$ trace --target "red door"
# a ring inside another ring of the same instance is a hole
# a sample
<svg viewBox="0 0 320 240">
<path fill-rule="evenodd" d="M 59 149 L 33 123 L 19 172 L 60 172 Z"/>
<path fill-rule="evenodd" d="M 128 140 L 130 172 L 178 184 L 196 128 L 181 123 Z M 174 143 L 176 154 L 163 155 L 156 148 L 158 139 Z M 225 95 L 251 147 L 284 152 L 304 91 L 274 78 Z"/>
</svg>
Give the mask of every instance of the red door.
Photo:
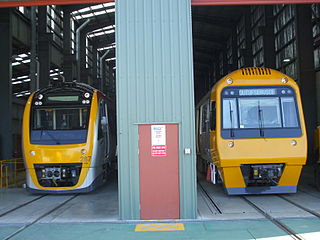
<svg viewBox="0 0 320 240">
<path fill-rule="evenodd" d="M 140 213 L 141 219 L 176 219 L 180 218 L 179 176 L 179 165 L 178 142 L 178 124 L 168 124 L 166 125 L 139 125 L 139 152 L 140 174 Z"/>
</svg>

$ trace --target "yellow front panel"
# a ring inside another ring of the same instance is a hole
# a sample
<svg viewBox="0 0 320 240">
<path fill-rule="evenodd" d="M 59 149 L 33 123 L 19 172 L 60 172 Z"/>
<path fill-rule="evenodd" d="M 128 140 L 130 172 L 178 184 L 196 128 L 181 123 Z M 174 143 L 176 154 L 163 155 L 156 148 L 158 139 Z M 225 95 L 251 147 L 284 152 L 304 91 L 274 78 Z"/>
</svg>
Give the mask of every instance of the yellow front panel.
<svg viewBox="0 0 320 240">
<path fill-rule="evenodd" d="M 297 185 L 300 175 L 302 167 L 306 162 L 307 156 L 307 139 L 300 94 L 299 89 L 295 81 L 291 79 L 287 76 L 277 71 L 270 70 L 271 74 L 259 75 L 254 74 L 248 75 L 242 74 L 241 70 L 237 70 L 220 80 L 214 87 L 211 92 L 211 101 L 216 101 L 216 126 L 216 132 L 211 132 L 210 139 L 210 146 L 212 154 L 212 162 L 217 165 L 223 179 L 224 184 L 228 188 L 245 187 L 245 185 L 240 167 L 241 164 L 273 164 L 282 163 L 286 165 L 278 186 L 293 186 Z M 302 134 L 300 137 L 288 138 L 266 138 L 244 139 L 223 139 L 221 136 L 221 92 L 225 87 L 248 86 L 270 86 L 289 86 L 293 88 L 295 92 Z M 294 140 L 298 143 L 294 146 L 290 143 Z M 229 85 L 226 79 L 232 79 L 231 83 Z M 287 82 L 283 82 L 284 77 Z M 227 144 L 234 145 L 231 147 Z"/>
<path fill-rule="evenodd" d="M 30 120 L 31 104 L 33 95 L 30 96 L 26 105 L 24 113 L 23 122 L 23 137 L 24 157 L 26 166 L 29 170 L 30 175 L 34 183 L 39 189 L 54 190 L 74 189 L 82 185 L 85 180 L 90 166 L 91 160 L 93 153 L 94 135 L 94 131 L 96 127 L 96 121 L 98 109 L 97 98 L 97 94 L 98 93 L 94 92 L 90 111 L 90 116 L 87 137 L 87 142 L 82 144 L 54 145 L 38 145 L 30 143 Z M 82 168 L 78 182 L 75 186 L 71 187 L 61 187 L 57 188 L 43 187 L 39 185 L 34 168 L 34 164 L 55 164 L 60 162 L 61 164 L 70 163 L 82 163 Z M 86 154 L 82 154 L 80 150 L 84 149 L 88 152 Z M 32 151 L 36 152 L 34 156 L 29 153 Z"/>
<path fill-rule="evenodd" d="M 220 169 L 222 169 L 222 171 L 221 171 L 224 185 L 226 188 L 237 187 L 246 187 L 240 168 L 241 167 L 225 167 Z"/>
</svg>

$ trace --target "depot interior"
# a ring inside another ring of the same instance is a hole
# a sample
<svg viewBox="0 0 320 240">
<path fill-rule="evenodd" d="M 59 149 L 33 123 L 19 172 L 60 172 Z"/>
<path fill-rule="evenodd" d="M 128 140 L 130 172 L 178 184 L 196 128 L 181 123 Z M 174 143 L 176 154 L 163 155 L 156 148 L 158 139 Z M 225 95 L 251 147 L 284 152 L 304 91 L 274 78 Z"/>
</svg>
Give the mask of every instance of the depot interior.
<svg viewBox="0 0 320 240">
<path fill-rule="evenodd" d="M 206 94 L 219 79 L 235 69 L 248 66 L 267 67 L 277 69 L 287 74 L 297 81 L 301 88 L 309 137 L 309 165 L 313 167 L 313 139 L 312 135 L 320 118 L 311 102 L 320 104 L 320 98 L 316 94 L 315 86 L 319 86 L 320 76 L 320 6 L 315 4 L 300 6 L 299 5 L 280 5 L 222 6 L 193 6 L 192 11 L 195 105 Z M 9 100 L 2 96 L 4 102 L 12 105 L 11 133 L 7 137 L 12 140 L 12 146 L 1 144 L 1 159 L 22 158 L 21 137 L 21 128 L 24 105 L 32 92 L 48 85 L 50 81 L 77 81 L 87 83 L 104 92 L 116 105 L 116 80 L 115 3 L 110 3 L 91 5 L 78 5 L 23 7 L 12 8 L 10 14 L 12 18 L 11 38 L 1 41 L 10 41 L 12 45 L 11 63 L 12 69 L 12 79 L 8 87 L 12 92 Z M 314 70 L 314 79 L 308 79 L 310 75 L 304 73 L 302 69 L 309 69 Z M 310 17 L 308 26 L 302 19 Z M 8 83 L 2 80 L 0 85 L 4 88 Z M 115 173 L 113 179 L 115 186 L 117 181 Z M 113 187 L 113 194 L 117 195 L 117 189 Z M 1 66 L 9 64 L 2 60 Z M 102 188 L 109 188 L 108 184 Z"/>
</svg>

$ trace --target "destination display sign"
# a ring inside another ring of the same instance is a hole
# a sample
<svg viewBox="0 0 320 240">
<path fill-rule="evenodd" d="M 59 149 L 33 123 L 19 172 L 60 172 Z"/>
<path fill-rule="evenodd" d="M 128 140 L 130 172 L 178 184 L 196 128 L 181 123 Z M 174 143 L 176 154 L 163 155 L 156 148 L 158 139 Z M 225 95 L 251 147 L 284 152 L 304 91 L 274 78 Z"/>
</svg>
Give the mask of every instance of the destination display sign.
<svg viewBox="0 0 320 240">
<path fill-rule="evenodd" d="M 255 88 L 252 88 L 248 89 L 240 89 L 239 91 L 239 95 L 242 96 L 250 96 L 263 95 L 261 96 L 268 95 L 276 95 L 276 93 L 277 93 L 275 88 L 259 88 L 253 89 Z"/>
</svg>

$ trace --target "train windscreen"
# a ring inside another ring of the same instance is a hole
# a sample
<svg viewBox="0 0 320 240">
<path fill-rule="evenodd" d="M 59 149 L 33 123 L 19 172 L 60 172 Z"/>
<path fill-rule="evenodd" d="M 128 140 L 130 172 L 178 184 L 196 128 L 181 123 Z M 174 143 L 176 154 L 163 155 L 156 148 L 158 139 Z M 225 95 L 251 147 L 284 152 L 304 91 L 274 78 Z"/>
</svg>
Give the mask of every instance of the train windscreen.
<svg viewBox="0 0 320 240">
<path fill-rule="evenodd" d="M 36 109 L 34 110 L 33 125 L 32 129 L 35 130 L 74 130 L 87 129 L 88 125 L 88 116 L 89 111 L 87 107 L 81 108 L 54 108 Z"/>
<path fill-rule="evenodd" d="M 59 144 L 73 144 L 82 143 L 86 142 L 87 131 L 88 127 L 89 117 L 89 106 L 84 106 L 82 107 L 54 108 L 47 107 L 45 108 L 39 108 L 33 109 L 33 112 L 31 120 L 31 143 L 36 144 L 52 145 Z"/>
<path fill-rule="evenodd" d="M 227 138 L 232 137 L 246 138 L 267 137 L 294 137 L 302 134 L 299 122 L 299 118 L 295 94 L 292 88 L 288 87 L 271 87 L 267 88 L 249 87 L 244 88 L 242 87 L 226 87 L 222 93 L 222 135 Z"/>
</svg>

